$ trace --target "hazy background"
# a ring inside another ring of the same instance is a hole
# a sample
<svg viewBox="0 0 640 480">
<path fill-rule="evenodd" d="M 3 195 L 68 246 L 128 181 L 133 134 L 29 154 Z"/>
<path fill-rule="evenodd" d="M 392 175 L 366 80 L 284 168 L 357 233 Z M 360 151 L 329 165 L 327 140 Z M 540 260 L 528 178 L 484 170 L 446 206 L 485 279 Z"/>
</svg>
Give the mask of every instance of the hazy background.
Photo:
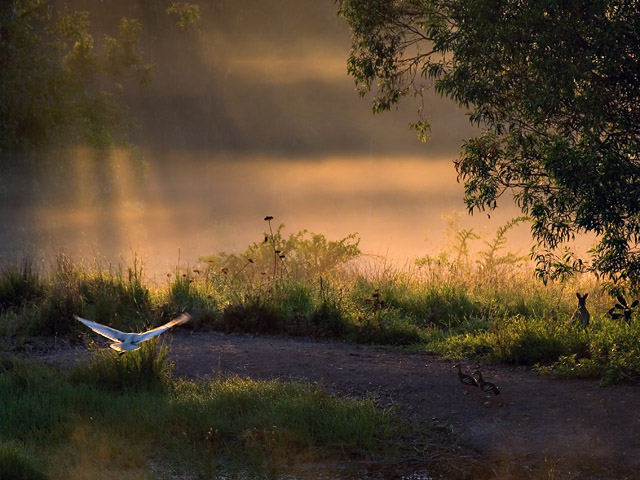
<svg viewBox="0 0 640 480">
<path fill-rule="evenodd" d="M 286 224 L 286 235 L 306 228 L 335 240 L 358 231 L 363 252 L 390 256 L 400 261 L 437 251 L 443 245 L 444 215 L 466 211 L 453 164 L 462 140 L 474 134 L 463 112 L 451 103 L 432 95 L 425 102 L 432 124 L 432 140 L 424 145 L 407 126 L 416 119 L 417 103 L 409 98 L 399 110 L 376 117 L 371 112 L 370 99 L 359 97 L 345 67 L 350 45 L 348 28 L 331 0 L 203 1 L 198 33 L 165 28 L 144 9 L 145 1 L 75 1 L 72 5 L 90 9 L 96 30 L 109 28 L 125 15 L 141 18 L 145 26 L 145 50 L 156 65 L 153 84 L 145 89 L 126 85 L 127 99 L 138 125 L 131 140 L 140 147 L 135 153 L 122 150 L 98 153 L 78 148 L 47 172 L 5 168 L 0 175 L 0 254 L 5 259 L 30 246 L 50 254 L 62 250 L 80 260 L 100 257 L 110 262 L 129 261 L 134 253 L 142 257 L 151 273 L 164 273 L 180 262 L 193 265 L 199 256 L 222 251 L 239 251 L 262 238 L 267 214 Z M 517 213 L 506 198 L 497 213 L 461 217 L 459 227 L 472 227 L 488 236 Z M 529 249 L 528 226 L 520 226 L 511 237 L 513 248 Z"/>
</svg>

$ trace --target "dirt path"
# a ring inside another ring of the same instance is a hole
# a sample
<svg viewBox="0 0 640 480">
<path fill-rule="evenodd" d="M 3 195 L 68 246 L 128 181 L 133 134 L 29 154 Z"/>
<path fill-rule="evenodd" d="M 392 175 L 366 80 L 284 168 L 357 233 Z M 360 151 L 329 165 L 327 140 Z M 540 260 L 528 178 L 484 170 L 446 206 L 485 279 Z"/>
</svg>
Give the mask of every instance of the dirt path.
<svg viewBox="0 0 640 480">
<path fill-rule="evenodd" d="M 466 396 L 451 363 L 427 354 L 399 352 L 341 342 L 329 342 L 295 338 L 177 332 L 173 336 L 171 351 L 178 376 L 192 379 L 214 377 L 220 374 L 238 374 L 260 379 L 282 378 L 318 381 L 334 389 L 351 394 L 375 393 L 383 404 L 397 404 L 403 412 L 449 422 L 465 448 L 476 457 L 499 462 L 503 465 L 516 464 L 564 472 L 559 478 L 640 478 L 640 386 L 600 387 L 592 381 L 563 381 L 546 378 L 526 369 L 492 365 L 482 366 L 484 378 L 498 384 L 502 393 L 493 404 L 488 404 L 477 388 Z M 620 473 L 639 469 L 637 476 Z M 473 367 L 466 363 L 467 372 Z"/>
</svg>

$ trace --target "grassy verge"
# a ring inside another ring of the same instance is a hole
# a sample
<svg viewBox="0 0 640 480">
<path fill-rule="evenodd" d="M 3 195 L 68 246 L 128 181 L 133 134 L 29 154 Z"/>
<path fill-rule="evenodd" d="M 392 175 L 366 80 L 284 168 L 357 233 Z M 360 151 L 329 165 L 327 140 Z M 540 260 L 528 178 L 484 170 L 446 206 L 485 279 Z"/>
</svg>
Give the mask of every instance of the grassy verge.
<svg viewBox="0 0 640 480">
<path fill-rule="evenodd" d="M 165 348 L 152 345 L 127 356 L 130 360 L 123 361 L 121 357 L 100 355 L 88 366 L 79 367 L 69 373 L 58 372 L 32 362 L 4 355 L 0 369 L 0 478 L 23 479 L 68 478 L 111 478 L 115 475 L 125 475 L 129 478 L 171 478 L 184 474 L 188 478 L 214 478 L 218 473 L 230 476 L 275 474 L 296 465 L 319 464 L 328 459 L 385 457 L 397 453 L 392 440 L 402 433 L 397 416 L 391 411 L 378 408 L 373 400 L 360 400 L 336 397 L 317 385 L 276 381 L 262 382 L 236 377 L 198 383 L 171 380 L 170 367 L 162 353 Z"/>
<path fill-rule="evenodd" d="M 185 310 L 194 318 L 185 328 L 261 334 L 307 335 L 373 344 L 405 346 L 434 352 L 452 358 L 466 358 L 535 366 L 548 373 L 566 377 L 589 377 L 608 383 L 640 381 L 640 326 L 634 312 L 628 311 L 628 322 L 623 318 L 614 319 L 606 313 L 615 303 L 595 278 L 585 275 L 544 285 L 533 277 L 533 270 L 523 256 L 503 252 L 506 232 L 520 220 L 507 223 L 474 257 L 470 253 L 470 243 L 479 239 L 472 231 L 461 230 L 454 234 L 448 250 L 398 266 L 380 258 L 361 256 L 355 234 L 336 241 L 305 231 L 285 237 L 282 225 L 274 229 L 268 216 L 268 230 L 260 241 L 253 244 L 240 254 L 221 253 L 202 258 L 200 264 L 189 268 L 178 266 L 159 283 L 150 282 L 144 275 L 143 264 L 137 260 L 130 267 L 76 265 L 63 255 L 48 269 L 36 268 L 37 263 L 29 255 L 0 270 L 0 337 L 15 348 L 27 348 L 34 337 L 62 337 L 73 340 L 90 338 L 87 330 L 73 320 L 73 313 L 122 329 L 136 330 L 159 324 Z M 590 328 L 582 329 L 570 318 L 576 304 L 575 292 L 589 292 L 588 307 L 592 315 Z"/>
</svg>

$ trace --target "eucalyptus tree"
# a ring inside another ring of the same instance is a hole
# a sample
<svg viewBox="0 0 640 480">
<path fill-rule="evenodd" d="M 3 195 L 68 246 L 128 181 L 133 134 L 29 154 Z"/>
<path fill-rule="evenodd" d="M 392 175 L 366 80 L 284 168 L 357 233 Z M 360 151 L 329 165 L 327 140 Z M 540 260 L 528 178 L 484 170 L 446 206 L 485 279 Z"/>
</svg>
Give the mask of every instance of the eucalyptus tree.
<svg viewBox="0 0 640 480">
<path fill-rule="evenodd" d="M 467 109 L 469 120 L 480 128 L 478 135 L 464 141 L 455 165 L 465 188 L 465 201 L 470 212 L 493 210 L 505 192 L 510 192 L 519 208 L 532 219 L 532 234 L 539 246 L 534 254 L 542 279 L 553 278 L 577 269 L 589 269 L 615 282 L 626 281 L 637 287 L 640 276 L 640 3 L 634 0 L 337 0 L 340 15 L 345 18 L 351 28 L 352 48 L 347 65 L 361 95 L 373 92 L 373 111 L 386 112 L 408 95 L 418 98 L 419 117 L 412 126 L 424 140 L 429 132 L 428 106 L 422 93 L 431 88 Z M 597 234 L 590 265 L 575 257 L 558 253 L 563 243 L 586 231 Z"/>
</svg>

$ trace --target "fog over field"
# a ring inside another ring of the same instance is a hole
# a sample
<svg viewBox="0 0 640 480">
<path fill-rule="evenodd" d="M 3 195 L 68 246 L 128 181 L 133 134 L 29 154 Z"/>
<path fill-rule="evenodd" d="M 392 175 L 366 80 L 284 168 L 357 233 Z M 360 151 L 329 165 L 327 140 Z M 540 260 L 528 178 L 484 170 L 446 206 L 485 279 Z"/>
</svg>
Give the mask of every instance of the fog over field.
<svg viewBox="0 0 640 480">
<path fill-rule="evenodd" d="M 266 214 L 286 224 L 285 235 L 305 228 L 334 240 L 358 231 L 363 252 L 387 255 L 400 260 L 435 252 L 444 245 L 445 215 L 466 211 L 453 164 L 463 140 L 474 134 L 463 110 L 433 94 L 426 97 L 425 108 L 432 122 L 431 141 L 422 144 L 408 124 L 417 119 L 417 101 L 409 97 L 399 110 L 379 116 L 372 114 L 370 98 L 359 98 L 346 66 L 350 45 L 348 29 L 330 0 L 203 2 L 199 30 L 177 36 L 147 28 L 144 39 L 146 53 L 156 64 L 152 85 L 145 88 L 126 85 L 126 97 L 138 126 L 130 138 L 138 147 L 134 153 L 121 149 L 105 152 L 76 149 L 46 172 L 15 168 L 0 172 L 0 247 L 5 259 L 32 245 L 49 254 L 61 251 L 86 260 L 99 256 L 110 262 L 129 261 L 134 252 L 142 257 L 151 272 L 160 273 L 180 263 L 194 264 L 199 256 L 221 251 L 239 251 L 261 238 Z M 489 235 L 518 213 L 507 197 L 496 213 L 460 216 L 459 225 Z M 126 2 L 74 2 L 89 9 L 97 31 L 124 16 L 145 16 Z M 528 226 L 522 225 L 512 233 L 512 246 L 525 252 L 529 249 Z"/>
</svg>

